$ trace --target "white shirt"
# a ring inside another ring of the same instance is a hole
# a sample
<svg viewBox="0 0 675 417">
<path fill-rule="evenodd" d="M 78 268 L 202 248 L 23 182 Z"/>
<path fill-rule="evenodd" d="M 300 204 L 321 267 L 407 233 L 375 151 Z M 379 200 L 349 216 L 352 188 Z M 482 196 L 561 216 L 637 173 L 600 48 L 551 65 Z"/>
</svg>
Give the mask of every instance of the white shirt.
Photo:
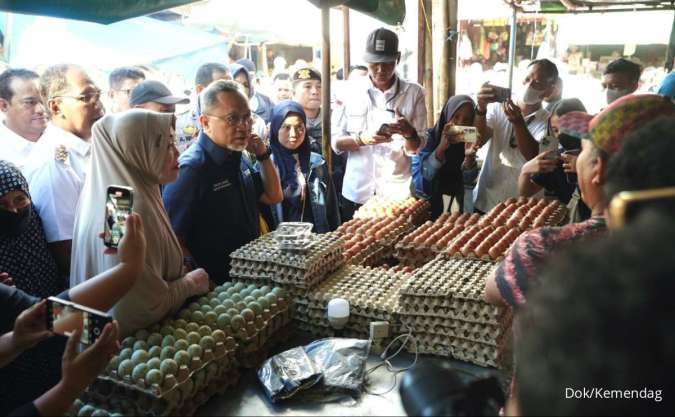
<svg viewBox="0 0 675 417">
<path fill-rule="evenodd" d="M 27 161 L 31 159 L 31 155 L 33 152 L 37 143 L 26 139 L 16 133 L 5 125 L 4 120 L 0 124 L 0 147 L 3 151 L 0 155 L 0 159 L 6 160 L 12 163 L 18 167 L 20 171 L 23 171 Z"/>
<path fill-rule="evenodd" d="M 417 84 L 405 81 L 397 77 L 391 88 L 384 92 L 376 88 L 368 77 L 346 82 L 345 89 L 344 102 L 333 111 L 332 120 L 332 146 L 337 154 L 344 153 L 336 148 L 336 139 L 346 136 L 354 136 L 360 132 L 375 133 L 382 124 L 394 121 L 394 113 L 386 110 L 398 109 L 417 131 L 422 142 L 420 149 L 425 145 L 427 122 L 424 89 Z M 391 143 L 362 146 L 358 151 L 348 151 L 348 156 L 342 190 L 343 196 L 352 202 L 363 204 L 373 195 L 386 195 L 395 199 L 404 199 L 410 195 L 411 168 L 411 155 L 405 151 L 405 139 L 395 134 Z"/>
<path fill-rule="evenodd" d="M 488 212 L 500 202 L 513 197 L 518 197 L 518 180 L 522 166 L 526 161 L 518 148 L 512 126 L 502 108 L 501 103 L 490 103 L 487 108 L 486 123 L 493 131 L 493 135 L 488 144 L 489 147 L 474 192 L 474 207 L 484 212 Z M 528 130 L 540 145 L 540 152 L 557 148 L 557 141 L 547 136 L 549 114 L 545 109 L 541 108 L 537 112 L 525 116 L 526 124 L 529 120 Z M 514 140 L 510 141 L 513 133 Z"/>
<path fill-rule="evenodd" d="M 67 240 L 72 240 L 76 207 L 89 167 L 91 151 L 91 145 L 89 141 L 85 141 L 80 138 L 53 125 L 49 124 L 43 136 L 36 146 L 33 158 L 27 164 L 24 172 L 29 184 L 32 201 L 42 221 L 47 241 L 52 242 Z"/>
</svg>

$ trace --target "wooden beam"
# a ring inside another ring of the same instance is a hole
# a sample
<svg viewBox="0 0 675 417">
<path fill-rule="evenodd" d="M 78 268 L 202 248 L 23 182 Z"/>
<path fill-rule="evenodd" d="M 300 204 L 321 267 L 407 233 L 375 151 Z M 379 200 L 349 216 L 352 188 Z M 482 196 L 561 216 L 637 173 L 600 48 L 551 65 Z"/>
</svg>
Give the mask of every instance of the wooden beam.
<svg viewBox="0 0 675 417">
<path fill-rule="evenodd" d="M 346 80 L 348 76 L 350 67 L 351 66 L 350 57 L 350 12 L 348 7 L 342 5 L 343 25 L 343 79 Z"/>
<path fill-rule="evenodd" d="M 432 24 L 431 18 L 433 13 L 432 6 L 432 0 L 421 0 L 420 4 L 423 6 L 423 10 L 426 14 L 425 30 L 424 63 L 423 67 L 424 73 L 424 80 L 423 85 L 426 91 L 425 101 L 427 112 L 427 126 L 429 127 L 433 126 L 435 120 L 434 97 L 433 55 L 433 45 L 431 28 Z"/>
<path fill-rule="evenodd" d="M 450 43 L 448 40 L 448 31 L 450 27 L 449 4 L 446 0 L 440 2 L 441 23 L 439 28 L 440 32 L 442 44 L 439 73 L 439 85 L 438 92 L 439 96 L 437 101 L 439 110 L 443 106 L 449 97 L 450 59 Z"/>
<path fill-rule="evenodd" d="M 418 84 L 422 85 L 424 84 L 425 68 L 425 44 L 426 30 L 425 15 L 423 11 L 423 0 L 418 0 L 418 27 L 417 70 L 417 80 Z"/>
<path fill-rule="evenodd" d="M 448 96 L 454 96 L 456 93 L 456 72 L 458 60 L 457 55 L 459 36 L 458 7 L 458 0 L 448 0 L 449 24 L 449 29 L 453 35 L 449 41 L 448 39 L 449 47 L 449 53 L 447 65 L 448 67 Z"/>
<path fill-rule="evenodd" d="M 322 27 L 322 122 L 322 146 L 323 156 L 327 165 L 329 176 L 332 172 L 331 134 L 330 116 L 331 114 L 330 108 L 331 86 L 331 68 L 330 45 L 330 7 L 324 7 L 321 9 Z"/>
</svg>

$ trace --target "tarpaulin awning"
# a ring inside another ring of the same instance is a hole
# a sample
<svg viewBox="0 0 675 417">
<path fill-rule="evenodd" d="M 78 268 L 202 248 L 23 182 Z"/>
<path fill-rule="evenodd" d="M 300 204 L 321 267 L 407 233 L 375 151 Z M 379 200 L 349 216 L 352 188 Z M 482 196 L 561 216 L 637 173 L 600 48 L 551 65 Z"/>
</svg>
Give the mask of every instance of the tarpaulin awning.
<svg viewBox="0 0 675 417">
<path fill-rule="evenodd" d="M 48 16 L 86 21 L 107 24 L 134 17 L 141 16 L 194 2 L 198 0 L 58 0 L 0 0 L 0 10 L 16 13 Z M 308 0 L 318 6 L 325 4 L 334 7 L 342 4 L 389 24 L 395 25 L 403 22 L 405 15 L 405 0 Z M 226 8 L 230 2 L 221 1 Z M 283 0 L 270 0 L 271 3 Z"/>
</svg>

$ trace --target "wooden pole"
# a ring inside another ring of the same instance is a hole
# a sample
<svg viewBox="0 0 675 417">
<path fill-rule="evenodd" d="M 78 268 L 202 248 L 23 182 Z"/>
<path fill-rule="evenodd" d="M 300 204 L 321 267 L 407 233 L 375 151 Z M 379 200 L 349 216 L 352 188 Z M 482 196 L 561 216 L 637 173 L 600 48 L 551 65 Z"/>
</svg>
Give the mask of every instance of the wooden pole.
<svg viewBox="0 0 675 417">
<path fill-rule="evenodd" d="M 351 50 L 350 45 L 350 15 L 349 8 L 343 5 L 342 7 L 343 23 L 343 79 L 346 80 L 348 76 L 350 67 L 351 66 L 350 57 Z"/>
<path fill-rule="evenodd" d="M 449 69 L 450 63 L 450 43 L 448 40 L 448 31 L 450 27 L 449 6 L 447 1 L 440 1 L 441 24 L 440 27 L 442 44 L 439 74 L 439 83 L 438 92 L 439 96 L 437 102 L 439 110 L 442 107 L 449 96 L 449 81 L 450 73 Z"/>
<path fill-rule="evenodd" d="M 457 55 L 459 37 L 458 14 L 458 0 L 448 0 L 449 25 L 449 29 L 454 36 L 448 41 L 449 45 L 449 55 L 447 64 L 448 70 L 448 96 L 454 96 L 456 93 L 456 72 L 458 60 Z"/>
<path fill-rule="evenodd" d="M 513 91 L 512 89 L 514 68 L 515 64 L 516 45 L 517 21 L 517 9 L 512 5 L 512 13 L 510 33 L 509 44 L 509 90 Z"/>
<path fill-rule="evenodd" d="M 418 84 L 422 85 L 424 84 L 425 68 L 425 49 L 426 27 L 425 15 L 422 9 L 424 0 L 418 0 L 418 36 L 417 75 L 417 80 Z"/>
<path fill-rule="evenodd" d="M 323 156 L 327 165 L 329 176 L 332 172 L 331 132 L 330 120 L 331 74 L 330 39 L 330 7 L 324 7 L 321 9 L 322 27 L 322 113 L 322 146 Z"/>
<path fill-rule="evenodd" d="M 424 85 L 426 92 L 425 101 L 427 112 L 427 123 L 428 127 L 433 126 L 435 120 L 434 99 L 433 54 L 433 45 L 431 28 L 432 8 L 432 0 L 421 0 L 421 5 L 423 5 L 423 13 L 426 12 L 425 32 L 424 63 L 423 69 L 424 69 Z"/>
</svg>

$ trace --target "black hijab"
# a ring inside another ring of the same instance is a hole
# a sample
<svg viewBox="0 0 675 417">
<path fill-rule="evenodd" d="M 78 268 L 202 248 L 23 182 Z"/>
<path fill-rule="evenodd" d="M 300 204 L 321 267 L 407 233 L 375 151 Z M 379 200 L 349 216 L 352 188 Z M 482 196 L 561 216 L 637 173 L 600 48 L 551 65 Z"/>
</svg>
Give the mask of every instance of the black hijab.
<svg viewBox="0 0 675 417">
<path fill-rule="evenodd" d="M 19 214 L 11 213 L 0 209 L 3 220 L 2 227 L 0 231 L 0 272 L 7 272 L 14 280 L 16 287 L 31 295 L 42 298 L 56 295 L 65 289 L 65 280 L 60 278 L 55 260 L 48 248 L 43 228 L 39 217 L 31 204 L 26 208 L 21 210 Z M 0 159 L 0 198 L 12 191 L 21 191 L 30 199 L 27 181 L 15 165 Z"/>
</svg>

